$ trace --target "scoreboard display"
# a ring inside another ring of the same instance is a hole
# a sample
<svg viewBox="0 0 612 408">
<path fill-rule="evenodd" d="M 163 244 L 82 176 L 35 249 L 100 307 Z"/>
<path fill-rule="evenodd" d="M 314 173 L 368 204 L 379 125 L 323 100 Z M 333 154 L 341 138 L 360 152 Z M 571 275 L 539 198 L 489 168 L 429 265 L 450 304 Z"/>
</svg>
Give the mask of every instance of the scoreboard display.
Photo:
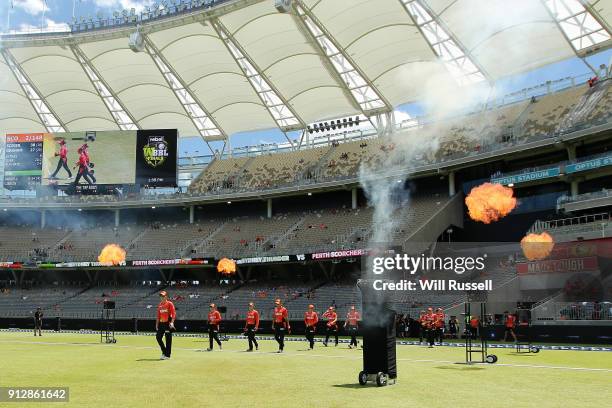
<svg viewBox="0 0 612 408">
<path fill-rule="evenodd" d="M 156 130 L 110 131 L 89 131 L 58 133 L 37 133 L 7 134 L 5 139 L 4 188 L 8 190 L 35 190 L 41 185 L 63 191 L 69 194 L 112 194 L 115 189 L 127 185 L 137 185 L 149 187 L 172 187 L 177 185 L 177 145 L 178 133 L 176 129 L 158 129 Z"/>
<path fill-rule="evenodd" d="M 30 190 L 41 184 L 44 134 L 42 133 L 33 133 L 29 134 L 7 134 L 5 146 L 5 165 L 4 188 L 8 190 Z"/>
</svg>

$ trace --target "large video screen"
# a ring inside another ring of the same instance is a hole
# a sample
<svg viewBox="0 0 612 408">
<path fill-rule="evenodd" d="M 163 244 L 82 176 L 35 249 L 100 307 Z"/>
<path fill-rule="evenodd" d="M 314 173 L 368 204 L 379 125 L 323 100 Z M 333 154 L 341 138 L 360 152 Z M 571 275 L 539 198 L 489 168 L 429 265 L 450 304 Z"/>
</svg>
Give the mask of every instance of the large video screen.
<svg viewBox="0 0 612 408">
<path fill-rule="evenodd" d="M 8 134 L 6 138 L 4 187 L 11 190 L 27 190 L 34 189 L 39 185 L 54 187 L 70 192 L 107 192 L 103 187 L 138 184 L 151 187 L 176 186 L 177 168 L 177 130 L 173 129 L 156 130 L 118 131 L 54 133 Z"/>
</svg>

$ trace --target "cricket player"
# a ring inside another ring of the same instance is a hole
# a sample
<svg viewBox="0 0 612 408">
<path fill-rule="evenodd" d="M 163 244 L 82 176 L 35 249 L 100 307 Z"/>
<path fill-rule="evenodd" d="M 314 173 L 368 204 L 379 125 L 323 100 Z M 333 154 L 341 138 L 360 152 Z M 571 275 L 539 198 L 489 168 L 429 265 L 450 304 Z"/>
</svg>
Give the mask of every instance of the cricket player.
<svg viewBox="0 0 612 408">
<path fill-rule="evenodd" d="M 442 344 L 443 336 L 444 336 L 445 320 L 446 317 L 444 312 L 442 308 L 437 308 L 435 315 L 434 323 L 435 331 L 435 337 L 440 345 Z"/>
<path fill-rule="evenodd" d="M 88 184 L 93 184 L 97 181 L 93 177 L 89 170 L 89 163 L 88 156 L 80 147 L 78 151 L 79 155 L 79 159 L 76 164 L 74 168 L 78 167 L 78 171 L 74 183 L 75 187 L 78 184 L 82 176 Z"/>
<path fill-rule="evenodd" d="M 42 328 L 43 310 L 39 307 L 35 310 L 34 317 L 34 324 L 35 322 L 34 331 L 34 336 L 38 335 L 36 333 L 38 329 L 38 332 L 39 336 L 42 336 L 41 330 Z"/>
<path fill-rule="evenodd" d="M 309 343 L 309 350 L 313 350 L 314 346 L 314 340 L 316 329 L 317 324 L 319 321 L 318 313 L 314 309 L 314 305 L 310 304 L 307 310 L 304 315 L 305 331 L 305 335 Z"/>
<path fill-rule="evenodd" d="M 425 318 L 426 312 L 422 309 L 419 314 L 419 317 L 417 321 L 419 325 L 419 343 L 420 345 L 424 345 L 424 341 L 423 340 L 426 336 L 425 322 Z"/>
<path fill-rule="evenodd" d="M 161 300 L 157 309 L 157 315 L 155 329 L 156 327 L 156 338 L 162 352 L 160 359 L 165 361 L 171 357 L 172 341 L 172 332 L 175 330 L 174 323 L 176 319 L 176 313 L 174 305 L 171 301 L 168 300 L 168 295 L 166 291 L 162 290 L 159 294 Z M 165 346 L 163 341 L 165 335 Z"/>
<path fill-rule="evenodd" d="M 254 307 L 254 303 L 252 302 L 248 304 L 249 308 L 247 312 L 245 327 L 245 334 L 248 338 L 249 348 L 245 351 L 249 352 L 253 352 L 253 344 L 256 350 L 258 349 L 258 343 L 255 337 L 255 334 L 259 327 L 260 318 L 259 313 Z"/>
<path fill-rule="evenodd" d="M 353 304 L 347 314 L 346 320 L 344 326 L 345 330 L 350 334 L 351 340 L 348 348 L 353 348 L 353 347 L 357 348 L 358 344 L 356 337 L 358 330 L 358 323 L 360 320 L 360 313 L 356 309 L 356 308 Z"/>
<path fill-rule="evenodd" d="M 55 157 L 59 157 L 58 163 L 56 169 L 53 174 L 50 175 L 50 178 L 56 178 L 56 177 L 61 168 L 65 169 L 68 174 L 68 178 L 72 178 L 72 174 L 67 163 L 67 156 L 68 152 L 65 140 L 63 139 L 59 141 L 60 148 L 59 152 L 55 152 L 54 155 Z"/>
<path fill-rule="evenodd" d="M 275 307 L 273 313 L 273 326 L 272 328 L 275 334 L 275 340 L 279 343 L 279 348 L 278 353 L 282 353 L 284 349 L 284 338 L 286 333 L 290 333 L 290 323 L 288 317 L 288 313 L 287 309 L 283 306 L 280 299 L 275 299 Z"/>
<path fill-rule="evenodd" d="M 214 303 L 211 303 L 209 306 L 208 320 L 209 336 L 209 347 L 207 351 L 213 351 L 213 339 L 218 345 L 220 350 L 222 350 L 222 344 L 218 336 L 219 328 L 222 319 L 219 311 Z"/>
<path fill-rule="evenodd" d="M 326 328 L 326 337 L 323 345 L 327 348 L 330 335 L 333 334 L 335 337 L 335 346 L 339 345 L 338 344 L 338 333 L 337 318 L 337 314 L 335 311 L 333 306 L 330 306 L 327 311 L 323 314 L 323 318 L 327 319 Z"/>
<path fill-rule="evenodd" d="M 424 317 L 424 327 L 426 331 L 427 336 L 427 340 L 429 344 L 429 348 L 433 348 L 434 346 L 435 326 L 435 322 L 436 316 L 433 311 L 433 308 L 429 307 Z"/>
<path fill-rule="evenodd" d="M 508 333 L 512 336 L 514 342 L 517 342 L 517 338 L 514 329 L 516 325 L 516 316 L 513 314 L 511 314 L 507 311 L 504 312 L 505 318 L 504 326 L 505 324 L 504 340 L 502 341 L 506 342 Z"/>
</svg>

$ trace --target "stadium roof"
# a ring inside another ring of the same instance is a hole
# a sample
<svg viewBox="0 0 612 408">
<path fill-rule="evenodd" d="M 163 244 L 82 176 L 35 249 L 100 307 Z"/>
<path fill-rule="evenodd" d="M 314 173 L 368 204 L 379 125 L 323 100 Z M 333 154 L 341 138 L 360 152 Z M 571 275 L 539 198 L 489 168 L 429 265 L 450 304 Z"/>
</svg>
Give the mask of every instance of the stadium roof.
<svg viewBox="0 0 612 408">
<path fill-rule="evenodd" d="M 307 123 L 356 114 L 372 115 L 392 111 L 395 106 L 419 100 L 427 90 L 423 84 L 435 77 L 462 85 L 483 81 L 495 82 L 498 78 L 531 70 L 572 56 L 582 56 L 611 46 L 612 0 L 293 0 L 290 14 L 277 11 L 274 0 L 235 0 L 142 22 L 139 30 L 144 37 L 144 52 L 132 52 L 128 45 L 128 36 L 136 30 L 134 25 L 75 32 L 1 37 L 0 50 L 0 133 L 39 131 L 66 131 L 150 128 L 178 128 L 182 136 L 202 135 L 206 141 L 221 140 L 234 133 L 278 127 L 284 131 L 304 128 Z"/>
</svg>

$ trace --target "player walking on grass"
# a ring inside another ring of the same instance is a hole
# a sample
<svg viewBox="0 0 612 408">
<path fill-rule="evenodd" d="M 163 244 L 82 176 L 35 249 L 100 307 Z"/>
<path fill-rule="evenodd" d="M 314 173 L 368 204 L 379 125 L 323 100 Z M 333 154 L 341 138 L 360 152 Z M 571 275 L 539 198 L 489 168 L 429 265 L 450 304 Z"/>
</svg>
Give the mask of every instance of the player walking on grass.
<svg viewBox="0 0 612 408">
<path fill-rule="evenodd" d="M 42 337 L 42 331 L 41 333 L 42 326 L 43 312 L 39 306 L 35 311 L 34 316 L 34 324 L 35 322 L 34 329 L 34 336 L 37 336 L 36 332 L 38 329 L 38 335 Z"/>
<path fill-rule="evenodd" d="M 318 313 L 314 309 L 314 305 L 310 304 L 307 311 L 305 312 L 304 319 L 306 329 L 305 330 L 305 336 L 309 343 L 309 350 L 312 350 L 314 347 L 314 340 L 316 329 L 317 324 L 319 320 Z"/>
<path fill-rule="evenodd" d="M 79 153 L 79 159 L 74 168 L 78 167 L 77 175 L 74 182 L 75 186 L 79 184 L 81 177 L 83 177 L 88 184 L 93 184 L 97 181 L 93 177 L 89 170 L 89 163 L 87 155 L 80 147 L 78 151 Z"/>
<path fill-rule="evenodd" d="M 55 157 L 59 157 L 58 163 L 56 169 L 53 174 L 50 175 L 50 178 L 56 178 L 56 177 L 61 168 L 65 169 L 68 174 L 68 178 L 72 178 L 72 174 L 67 163 L 67 156 L 68 152 L 65 140 L 61 139 L 59 142 L 60 148 L 59 152 L 55 152 L 54 155 Z"/>
<path fill-rule="evenodd" d="M 222 350 L 222 344 L 218 336 L 219 331 L 219 327 L 222 319 L 220 313 L 217 309 L 215 304 L 211 303 L 209 306 L 210 310 L 208 314 L 209 343 L 209 347 L 207 351 L 213 351 L 213 339 L 218 345 L 220 350 Z"/>
<path fill-rule="evenodd" d="M 435 326 L 435 322 L 436 316 L 434 313 L 432 308 L 430 307 L 424 317 L 424 325 L 426 332 L 427 336 L 427 340 L 429 344 L 429 348 L 434 348 Z"/>
<path fill-rule="evenodd" d="M 247 312 L 245 327 L 245 334 L 248 339 L 249 349 L 248 347 L 247 352 L 253 352 L 253 344 L 256 350 L 258 349 L 258 343 L 255 337 L 255 334 L 259 327 L 260 318 L 259 317 L 259 313 L 254 307 L 254 303 L 250 302 L 249 305 L 249 309 Z"/>
<path fill-rule="evenodd" d="M 335 311 L 333 306 L 330 306 L 327 311 L 323 314 L 323 318 L 327 319 L 326 328 L 326 337 L 323 345 L 327 348 L 330 335 L 333 334 L 335 337 L 335 346 L 339 345 L 338 344 L 338 335 L 337 314 Z"/>
<path fill-rule="evenodd" d="M 351 338 L 350 345 L 349 343 L 349 348 L 353 348 L 353 347 L 357 348 L 358 344 L 356 337 L 358 330 L 358 323 L 360 320 L 360 313 L 356 309 L 354 305 L 352 305 L 349 312 L 348 312 L 346 320 L 344 326 Z"/>
<path fill-rule="evenodd" d="M 437 308 L 435 315 L 434 323 L 435 329 L 435 335 L 436 339 L 440 345 L 442 344 L 443 336 L 444 336 L 445 320 L 445 316 L 444 312 L 442 308 Z"/>
<path fill-rule="evenodd" d="M 504 340 L 502 341 L 506 342 L 508 333 L 512 336 L 514 342 L 517 342 L 517 338 L 514 329 L 516 325 L 516 316 L 513 314 L 511 314 L 507 311 L 504 312 L 505 318 L 505 325 Z"/>
<path fill-rule="evenodd" d="M 275 340 L 279 343 L 279 348 L 278 353 L 282 353 L 284 349 L 284 338 L 286 333 L 290 333 L 290 325 L 288 317 L 288 313 L 287 309 L 283 306 L 280 299 L 275 299 L 275 307 L 273 313 L 273 324 L 272 328 L 275 335 Z"/>
<path fill-rule="evenodd" d="M 174 305 L 171 301 L 168 300 L 168 295 L 166 291 L 161 291 L 159 294 L 161 300 L 157 308 L 156 329 L 156 339 L 160 347 L 162 354 L 160 358 L 162 360 L 166 360 L 171 357 L 172 341 L 172 332 L 175 330 L 174 323 L 176 319 L 176 313 Z M 163 341 L 165 335 L 165 346 Z"/>
</svg>

